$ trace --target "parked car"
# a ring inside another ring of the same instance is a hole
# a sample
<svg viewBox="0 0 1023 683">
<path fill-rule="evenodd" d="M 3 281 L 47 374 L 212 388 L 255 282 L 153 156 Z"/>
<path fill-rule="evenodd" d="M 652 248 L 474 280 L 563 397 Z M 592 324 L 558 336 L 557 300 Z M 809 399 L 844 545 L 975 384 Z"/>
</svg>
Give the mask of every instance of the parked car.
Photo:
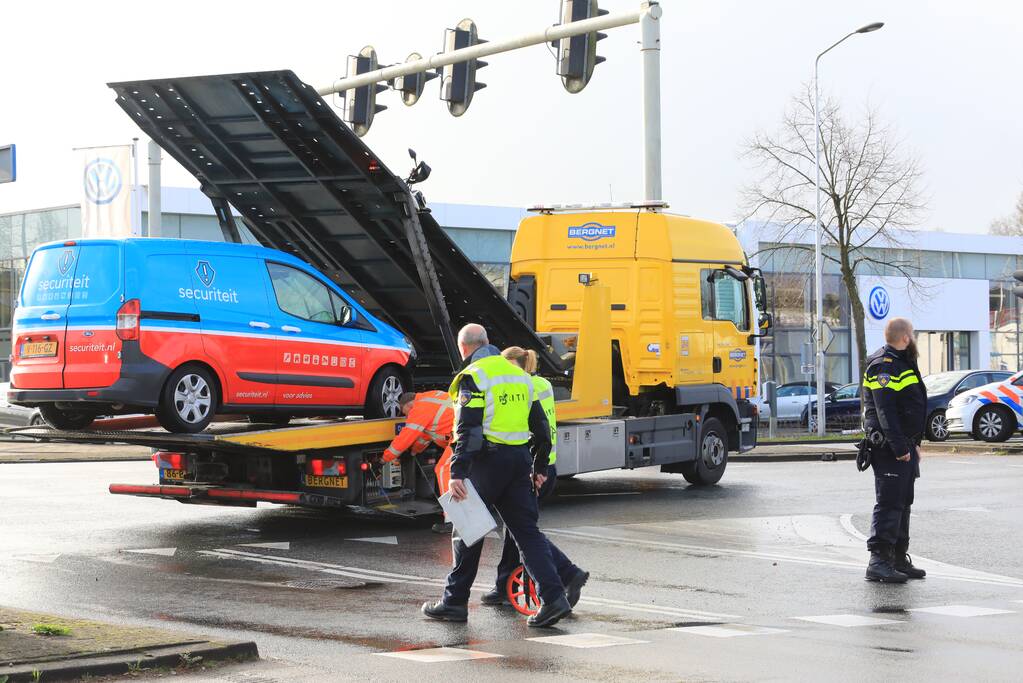
<svg viewBox="0 0 1023 683">
<path fill-rule="evenodd" d="M 860 385 L 856 383 L 850 383 L 842 386 L 826 396 L 825 411 L 825 419 L 826 427 L 836 429 L 852 429 L 861 427 L 861 406 Z M 817 427 L 816 397 L 811 399 L 810 431 L 816 431 Z M 807 427 L 807 408 L 804 406 L 800 420 L 802 426 Z"/>
<path fill-rule="evenodd" d="M 217 413 L 234 413 L 286 420 L 295 415 L 360 414 L 368 417 L 397 416 L 399 396 L 412 386 L 407 366 L 413 351 L 401 333 L 374 317 L 320 272 L 292 255 L 258 246 L 185 240 L 137 239 L 91 239 L 45 244 L 34 251 L 27 268 L 14 317 L 11 387 L 7 397 L 12 404 L 39 409 L 47 424 L 60 429 L 81 429 L 101 415 L 154 412 L 162 426 L 173 432 L 201 432 Z"/>
<path fill-rule="evenodd" d="M 1001 382 L 1012 376 L 1011 372 L 990 370 L 976 371 L 965 370 L 937 373 L 926 376 L 924 382 L 928 394 L 927 417 L 925 436 L 932 441 L 945 441 L 949 435 L 946 412 L 950 402 L 954 397 L 992 382 Z"/>
<path fill-rule="evenodd" d="M 789 383 L 781 385 L 777 388 L 777 421 L 795 421 L 799 419 L 807 404 L 808 398 L 816 394 L 816 384 L 808 385 L 804 383 Z M 761 391 L 759 404 L 760 419 L 765 420 L 771 416 L 770 406 L 766 399 L 766 391 Z M 825 382 L 825 393 L 831 393 L 840 386 L 831 382 Z"/>
<path fill-rule="evenodd" d="M 38 408 L 27 408 L 10 404 L 6 399 L 9 387 L 9 383 L 0 383 L 0 425 L 9 426 L 39 426 L 43 424 L 43 419 Z"/>
<path fill-rule="evenodd" d="M 1005 379 L 965 391 L 951 399 L 946 412 L 946 425 L 949 433 L 966 433 L 977 439 L 989 442 L 1002 442 L 1011 437 L 1014 432 L 1022 427 L 1021 416 L 1023 409 L 1023 373 L 1016 373 Z"/>
</svg>

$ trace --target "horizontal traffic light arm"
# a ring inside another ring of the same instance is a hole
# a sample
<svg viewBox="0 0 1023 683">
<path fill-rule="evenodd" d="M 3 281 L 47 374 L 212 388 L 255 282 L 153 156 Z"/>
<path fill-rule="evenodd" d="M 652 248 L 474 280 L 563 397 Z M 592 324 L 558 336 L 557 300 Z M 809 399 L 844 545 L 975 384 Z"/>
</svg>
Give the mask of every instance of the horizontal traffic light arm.
<svg viewBox="0 0 1023 683">
<path fill-rule="evenodd" d="M 319 95 L 326 96 L 375 83 L 428 71 L 447 65 L 454 64 L 575 36 L 639 23 L 642 17 L 657 7 L 656 3 L 643 3 L 640 9 L 632 12 L 615 13 L 584 20 L 550 26 L 543 31 L 501 41 L 486 42 L 450 52 L 438 53 L 423 59 L 386 67 L 338 81 L 329 86 L 316 89 Z"/>
</svg>

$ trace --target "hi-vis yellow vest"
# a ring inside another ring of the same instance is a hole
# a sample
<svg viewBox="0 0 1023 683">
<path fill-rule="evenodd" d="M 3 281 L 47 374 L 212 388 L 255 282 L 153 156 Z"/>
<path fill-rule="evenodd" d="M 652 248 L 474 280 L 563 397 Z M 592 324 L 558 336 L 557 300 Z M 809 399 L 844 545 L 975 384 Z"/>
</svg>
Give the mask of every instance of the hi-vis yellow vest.
<svg viewBox="0 0 1023 683">
<path fill-rule="evenodd" d="M 546 379 L 535 374 L 532 378 L 537 401 L 539 400 L 547 418 L 550 427 L 551 445 L 551 449 L 549 457 L 549 465 L 554 465 L 556 461 L 557 425 L 556 425 L 555 402 L 553 388 L 550 382 Z"/>
<path fill-rule="evenodd" d="M 486 440 L 500 444 L 519 445 L 527 443 L 530 437 L 529 414 L 534 397 L 533 381 L 523 370 L 500 355 L 480 358 L 456 375 L 449 389 L 456 413 L 456 426 L 462 405 L 459 399 L 459 384 L 462 378 L 467 375 L 472 377 L 482 396 L 472 396 L 465 406 L 483 409 L 483 432 Z"/>
</svg>

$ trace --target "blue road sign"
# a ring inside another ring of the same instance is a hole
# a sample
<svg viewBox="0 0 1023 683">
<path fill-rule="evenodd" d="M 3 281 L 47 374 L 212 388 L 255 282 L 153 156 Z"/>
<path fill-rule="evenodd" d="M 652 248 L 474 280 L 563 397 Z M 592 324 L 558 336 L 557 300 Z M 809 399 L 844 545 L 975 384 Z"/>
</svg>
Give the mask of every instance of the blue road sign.
<svg viewBox="0 0 1023 683">
<path fill-rule="evenodd" d="M 10 145 L 0 146 L 0 183 L 7 183 L 16 181 L 16 145 L 12 144 Z"/>
</svg>

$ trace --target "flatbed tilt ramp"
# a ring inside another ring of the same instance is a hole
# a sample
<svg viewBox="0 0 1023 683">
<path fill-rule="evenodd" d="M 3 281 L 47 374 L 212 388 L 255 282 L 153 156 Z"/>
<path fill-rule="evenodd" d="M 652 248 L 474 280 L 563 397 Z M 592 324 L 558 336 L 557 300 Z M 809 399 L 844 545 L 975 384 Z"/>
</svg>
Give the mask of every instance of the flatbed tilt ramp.
<svg viewBox="0 0 1023 683">
<path fill-rule="evenodd" d="M 422 382 L 443 381 L 460 362 L 453 333 L 469 321 L 483 324 L 495 345 L 536 349 L 542 359 L 544 375 L 563 376 L 560 362 L 438 224 L 424 204 L 336 115 L 330 105 L 290 70 L 111 83 L 119 104 L 138 126 L 198 179 L 202 190 L 212 201 L 226 241 L 241 241 L 241 234 L 230 209 L 232 205 L 260 244 L 299 256 L 333 279 L 375 315 L 393 324 L 409 338 L 417 353 L 416 376 Z"/>
</svg>

